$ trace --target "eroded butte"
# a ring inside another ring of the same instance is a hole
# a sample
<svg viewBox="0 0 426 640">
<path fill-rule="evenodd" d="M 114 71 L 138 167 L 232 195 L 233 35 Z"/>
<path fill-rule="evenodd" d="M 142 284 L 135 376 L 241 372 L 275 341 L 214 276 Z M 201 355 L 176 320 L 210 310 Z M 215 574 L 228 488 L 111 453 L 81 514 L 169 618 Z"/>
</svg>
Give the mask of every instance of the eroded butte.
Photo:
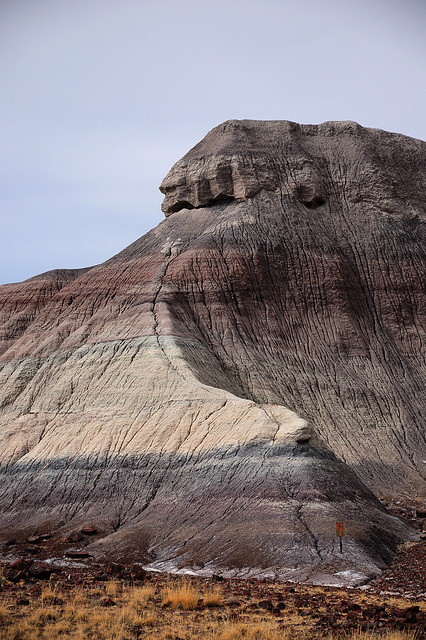
<svg viewBox="0 0 426 640">
<path fill-rule="evenodd" d="M 162 183 L 164 222 L 105 263 L 86 270 L 49 272 L 22 283 L 0 286 L 0 451 L 2 468 L 1 521 L 3 539 L 48 530 L 62 535 L 92 521 L 103 535 L 86 548 L 95 559 L 129 559 L 152 566 L 341 583 L 357 583 L 379 573 L 392 558 L 397 544 L 417 537 L 407 525 L 386 511 L 378 499 L 425 501 L 425 424 L 425 189 L 426 143 L 345 121 L 306 126 L 284 121 L 229 121 L 215 128 L 174 167 Z M 346 522 L 345 552 L 341 554 L 335 532 L 335 521 Z"/>
</svg>

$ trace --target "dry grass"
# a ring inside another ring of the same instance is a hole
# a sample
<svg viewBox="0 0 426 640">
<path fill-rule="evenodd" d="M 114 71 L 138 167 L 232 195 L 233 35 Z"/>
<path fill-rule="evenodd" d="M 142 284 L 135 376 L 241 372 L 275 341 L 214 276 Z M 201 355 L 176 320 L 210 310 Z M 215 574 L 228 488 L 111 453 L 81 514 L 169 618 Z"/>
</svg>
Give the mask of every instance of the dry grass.
<svg viewBox="0 0 426 640">
<path fill-rule="evenodd" d="M 164 578 L 143 586 L 125 586 L 123 582 L 114 580 L 105 584 L 75 586 L 47 584 L 35 595 L 31 595 L 24 583 L 12 590 L 0 592 L 0 640 L 123 640 L 135 640 L 142 637 L 147 640 L 265 640 L 308 640 L 325 636 L 315 631 L 312 620 L 302 617 L 290 603 L 279 617 L 257 607 L 259 596 L 253 598 L 249 595 L 236 597 L 229 587 L 215 586 L 210 582 L 183 580 Z M 345 640 L 417 640 L 414 632 L 388 631 L 381 634 L 368 632 L 345 634 Z M 269 593 L 272 598 L 280 592 L 280 585 L 271 585 Z M 17 606 L 16 601 L 20 595 L 26 596 L 30 603 Z M 318 591 L 307 588 L 302 593 L 314 596 Z M 326 640 L 337 640 L 337 636 L 329 634 Z M 364 594 L 354 595 L 354 599 L 365 598 Z"/>
<path fill-rule="evenodd" d="M 204 592 L 203 597 L 203 603 L 205 607 L 212 607 L 221 606 L 223 603 L 223 594 L 221 589 L 217 587 L 208 590 Z"/>
<path fill-rule="evenodd" d="M 261 625 L 251 627 L 247 625 L 239 623 L 225 622 L 220 629 L 213 630 L 210 636 L 205 636 L 207 638 L 214 640 L 238 640 L 242 639 L 249 640 L 290 640 L 295 637 L 292 632 L 277 629 L 277 625 L 272 623 L 264 623 Z"/>
<path fill-rule="evenodd" d="M 108 596 L 113 597 L 117 596 L 117 595 L 121 589 L 122 585 L 116 580 L 112 580 L 107 583 L 106 588 L 106 592 Z"/>
<path fill-rule="evenodd" d="M 184 582 L 177 586 L 166 589 L 163 594 L 163 602 L 165 605 L 186 610 L 193 610 L 197 608 L 201 595 L 199 591 L 192 587 L 190 583 Z"/>
<path fill-rule="evenodd" d="M 394 631 L 388 631 L 381 634 L 377 634 L 367 633 L 367 632 L 351 634 L 350 640 L 371 640 L 373 636 L 375 638 L 380 638 L 380 640 L 415 640 L 418 634 L 414 632 Z"/>
<path fill-rule="evenodd" d="M 134 608 L 141 608 L 146 606 L 150 602 L 154 601 L 156 593 L 155 589 L 151 586 L 147 586 L 139 587 L 136 586 L 129 590 L 128 595 L 128 601 L 130 606 Z"/>
<path fill-rule="evenodd" d="M 236 623 L 229 621 L 209 625 L 207 629 L 188 631 L 188 627 L 178 625 L 168 630 L 164 630 L 161 635 L 150 636 L 152 640 L 173 640 L 176 638 L 185 638 L 185 640 L 311 640 L 314 636 L 309 632 L 295 634 L 292 628 L 285 629 L 279 628 L 277 624 L 272 622 L 265 622 L 255 625 Z M 415 634 L 402 632 L 389 632 L 384 634 L 363 633 L 361 634 L 349 634 L 344 636 L 346 640 L 415 640 Z M 335 640 L 335 636 L 330 635 L 324 640 Z"/>
<path fill-rule="evenodd" d="M 6 606 L 1 605 L 0 608 L 0 625 L 4 625 L 9 619 L 10 617 L 10 613 Z"/>
<path fill-rule="evenodd" d="M 56 586 L 54 585 L 48 584 L 47 586 L 43 588 L 41 596 L 41 600 L 42 606 L 48 605 L 49 604 L 55 601 L 58 597 L 58 590 Z"/>
</svg>

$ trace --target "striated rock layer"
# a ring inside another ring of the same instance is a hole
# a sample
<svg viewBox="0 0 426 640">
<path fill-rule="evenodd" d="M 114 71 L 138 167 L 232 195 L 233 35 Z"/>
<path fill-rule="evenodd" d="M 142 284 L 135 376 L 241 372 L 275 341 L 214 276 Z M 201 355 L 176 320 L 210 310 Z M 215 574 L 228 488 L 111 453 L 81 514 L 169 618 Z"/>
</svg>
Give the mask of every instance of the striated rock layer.
<svg viewBox="0 0 426 640">
<path fill-rule="evenodd" d="M 229 121 L 214 129 L 170 170 L 163 183 L 165 221 L 109 261 L 90 270 L 53 272 L 19 284 L 0 286 L 0 451 L 2 467 L 1 520 L 4 537 L 45 529 L 68 531 L 93 521 L 105 536 L 88 547 L 94 556 L 132 559 L 159 567 L 191 567 L 204 572 L 224 570 L 318 581 L 351 583 L 379 573 L 391 559 L 397 544 L 415 536 L 400 520 L 387 513 L 376 496 L 391 500 L 425 501 L 426 450 L 425 429 L 425 231 L 426 143 L 399 135 L 363 128 L 352 122 L 299 125 L 289 122 Z M 335 534 L 335 521 L 345 521 L 347 534 L 342 555 Z"/>
</svg>

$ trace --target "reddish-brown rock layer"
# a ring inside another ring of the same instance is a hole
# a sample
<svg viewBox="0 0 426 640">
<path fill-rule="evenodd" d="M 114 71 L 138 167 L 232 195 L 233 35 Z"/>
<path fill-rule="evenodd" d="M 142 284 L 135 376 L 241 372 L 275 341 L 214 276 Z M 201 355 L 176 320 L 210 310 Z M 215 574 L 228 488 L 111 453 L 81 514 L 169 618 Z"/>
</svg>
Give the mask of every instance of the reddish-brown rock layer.
<svg viewBox="0 0 426 640">
<path fill-rule="evenodd" d="M 4 285 L 0 286 L 0 355 L 6 351 L 18 340 L 56 294 L 64 287 L 87 271 L 89 269 L 62 269 L 44 273 L 19 283 Z"/>
</svg>

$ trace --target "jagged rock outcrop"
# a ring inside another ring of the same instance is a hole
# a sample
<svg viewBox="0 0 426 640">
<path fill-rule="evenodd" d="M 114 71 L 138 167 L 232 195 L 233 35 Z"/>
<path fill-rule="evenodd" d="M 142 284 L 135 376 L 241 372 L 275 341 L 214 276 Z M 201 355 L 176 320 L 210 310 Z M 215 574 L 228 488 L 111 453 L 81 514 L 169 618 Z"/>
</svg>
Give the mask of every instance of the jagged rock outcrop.
<svg viewBox="0 0 426 640">
<path fill-rule="evenodd" d="M 397 544 L 414 536 L 401 521 L 387 513 L 375 496 L 421 500 L 425 498 L 425 216 L 425 142 L 348 123 L 327 123 L 315 126 L 283 122 L 230 121 L 216 128 L 173 167 L 163 183 L 165 221 L 109 261 L 87 271 L 0 287 L 0 312 L 4 321 L 0 375 L 0 449 L 3 478 L 1 524 L 7 537 L 45 527 L 67 532 L 92 520 L 105 536 L 88 547 L 96 557 L 123 557 L 163 567 L 183 566 L 215 571 L 225 568 L 296 578 L 343 582 L 375 574 L 388 563 Z M 345 553 L 341 555 L 334 533 L 335 520 L 346 521 Z"/>
</svg>

